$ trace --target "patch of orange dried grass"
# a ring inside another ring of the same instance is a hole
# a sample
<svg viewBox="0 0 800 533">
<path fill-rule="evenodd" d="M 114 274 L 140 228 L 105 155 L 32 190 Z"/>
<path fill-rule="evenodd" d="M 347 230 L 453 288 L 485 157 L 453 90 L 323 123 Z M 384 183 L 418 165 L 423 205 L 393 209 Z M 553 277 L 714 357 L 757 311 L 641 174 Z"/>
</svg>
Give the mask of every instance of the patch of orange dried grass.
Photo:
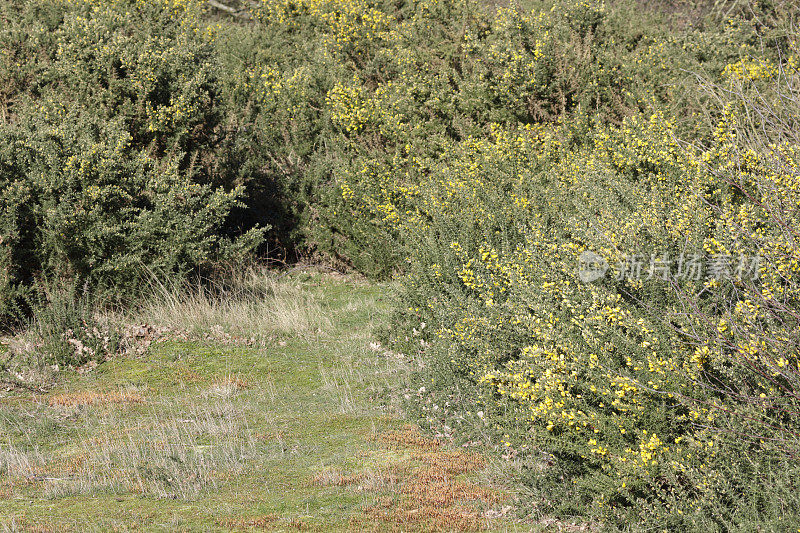
<svg viewBox="0 0 800 533">
<path fill-rule="evenodd" d="M 278 515 L 272 514 L 268 514 L 257 517 L 245 518 L 229 518 L 216 521 L 218 525 L 230 530 L 263 529 L 271 529 L 279 519 Z"/>
<path fill-rule="evenodd" d="M 437 449 L 441 446 L 441 442 L 435 439 L 428 438 L 422 435 L 417 427 L 408 425 L 401 430 L 385 432 L 377 436 L 377 440 L 386 447 L 392 449 L 402 449 L 409 448 L 425 450 L 432 450 Z"/>
<path fill-rule="evenodd" d="M 363 516 L 353 517 L 350 525 L 352 530 L 393 531 L 478 531 L 487 529 L 490 525 L 488 519 L 481 509 L 501 501 L 504 496 L 497 490 L 461 478 L 462 476 L 478 472 L 485 467 L 485 459 L 477 454 L 444 449 L 440 441 L 425 437 L 415 426 L 407 426 L 401 430 L 383 433 L 376 438 L 386 448 L 400 450 L 410 455 L 412 461 L 419 466 L 397 471 L 405 474 L 398 482 L 400 488 L 399 495 L 384 497 L 374 504 L 365 508 Z"/>
<path fill-rule="evenodd" d="M 109 392 L 81 391 L 77 392 L 59 394 L 52 397 L 48 400 L 48 404 L 52 407 L 70 407 L 133 403 L 140 403 L 145 400 L 140 394 L 129 392 Z"/>
</svg>

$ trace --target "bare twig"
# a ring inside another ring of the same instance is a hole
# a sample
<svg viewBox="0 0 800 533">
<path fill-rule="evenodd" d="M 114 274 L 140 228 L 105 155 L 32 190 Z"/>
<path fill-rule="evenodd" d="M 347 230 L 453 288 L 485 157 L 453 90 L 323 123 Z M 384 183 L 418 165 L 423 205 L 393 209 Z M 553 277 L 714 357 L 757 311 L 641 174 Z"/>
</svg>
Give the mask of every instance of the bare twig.
<svg viewBox="0 0 800 533">
<path fill-rule="evenodd" d="M 244 19 L 250 20 L 252 17 L 249 12 L 242 9 L 237 9 L 222 3 L 215 0 L 207 0 L 208 4 L 213 7 L 223 11 L 233 16 Z"/>
</svg>

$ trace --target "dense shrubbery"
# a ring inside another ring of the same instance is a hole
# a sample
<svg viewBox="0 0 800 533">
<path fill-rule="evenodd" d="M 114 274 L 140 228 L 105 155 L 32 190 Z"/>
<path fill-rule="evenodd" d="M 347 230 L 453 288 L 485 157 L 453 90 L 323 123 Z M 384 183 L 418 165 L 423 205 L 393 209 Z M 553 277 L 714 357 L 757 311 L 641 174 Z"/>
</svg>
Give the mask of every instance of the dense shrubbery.
<svg viewBox="0 0 800 533">
<path fill-rule="evenodd" d="M 774 63 L 768 52 L 731 62 L 728 67 L 706 73 L 726 86 L 706 89 L 716 98 L 707 109 L 711 124 L 698 119 L 694 129 L 669 117 L 666 104 L 629 115 L 619 126 L 596 123 L 587 128 L 579 117 L 556 126 L 495 127 L 490 135 L 467 139 L 447 154 L 420 188 L 413 215 L 398 222 L 414 246 L 402 301 L 408 328 L 426 325 L 428 371 L 421 382 L 431 399 L 422 412 L 432 424 L 466 427 L 486 421 L 506 448 L 534 459 L 531 483 L 540 494 L 539 508 L 559 514 L 589 514 L 621 527 L 632 522 L 679 529 L 796 527 L 800 502 L 793 494 L 797 440 L 798 326 L 796 220 L 798 203 L 795 129 L 798 73 L 793 55 Z M 716 279 L 708 270 L 698 279 L 632 280 L 612 275 L 590 285 L 578 281 L 578 255 L 589 249 L 611 263 L 643 253 L 645 276 L 652 256 L 675 259 L 697 253 L 728 256 L 730 279 Z M 757 281 L 737 270 L 740 254 L 762 257 Z"/>
<path fill-rule="evenodd" d="M 5 120 L 0 125 L 0 189 L 3 271 L 0 287 L 0 313 L 6 314 L 20 308 L 20 296 L 32 289 L 36 276 L 62 277 L 121 295 L 130 294 L 148 269 L 159 273 L 181 275 L 214 262 L 234 259 L 258 245 L 260 230 L 227 237 L 222 230 L 232 210 L 241 205 L 242 188 L 212 167 L 226 134 L 221 125 L 226 110 L 218 64 L 213 61 L 213 49 L 209 40 L 196 37 L 199 11 L 190 5 L 138 3 L 27 3 L 18 13 L 15 6 L 5 5 L 2 17 L 9 22 L 0 31 L 4 52 L 3 70 L 11 74 L 11 89 L 2 102 Z"/>
<path fill-rule="evenodd" d="M 709 148 L 695 153 L 676 142 L 672 125 L 660 115 L 627 119 L 621 127 L 594 128 L 586 145 L 568 148 L 563 138 L 570 132 L 496 131 L 494 139 L 467 142 L 454 163 L 442 169 L 422 192 L 422 214 L 406 227 L 417 243 L 405 289 L 406 316 L 413 325 L 426 324 L 432 344 L 424 353 L 432 365 L 421 384 L 431 391 L 436 405 L 449 405 L 450 417 L 443 421 L 444 411 L 423 413 L 435 424 L 477 423 L 480 410 L 505 445 L 551 465 L 535 483 L 548 501 L 564 502 L 556 513 L 585 513 L 587 507 L 607 520 L 653 520 L 659 525 L 710 527 L 710 517 L 741 526 L 769 519 L 782 520 L 798 503 L 786 487 L 781 504 L 746 516 L 732 514 L 760 493 L 778 496 L 744 471 L 780 472 L 797 452 L 796 381 L 798 373 L 795 281 L 797 252 L 788 243 L 789 213 L 779 205 L 793 205 L 797 171 L 775 167 L 775 153 L 750 154 L 749 169 L 734 167 L 730 158 L 737 148 L 723 122 Z M 596 251 L 613 265 L 624 255 L 645 254 L 645 275 L 651 254 L 678 258 L 681 254 L 725 252 L 733 256 L 730 271 L 735 274 L 739 253 L 764 255 L 759 283 L 738 280 L 616 281 L 615 276 L 587 285 L 577 279 L 577 256 L 585 250 Z"/>
<path fill-rule="evenodd" d="M 798 364 L 798 129 L 797 13 L 788 2 L 717 2 L 693 6 L 643 7 L 640 3 L 550 0 L 519 6 L 485 5 L 467 1 L 273 0 L 235 4 L 246 19 L 229 18 L 198 0 L 30 2 L 21 9 L 0 2 L 0 121 L 0 313 L 8 314 L 33 290 L 36 278 L 71 277 L 74 283 L 130 295 L 145 268 L 178 275 L 240 257 L 258 245 L 262 227 L 271 226 L 266 247 L 324 253 L 375 277 L 404 274 L 393 339 L 421 352 L 427 368 L 418 376 L 423 420 L 453 427 L 466 439 L 472 427 L 532 465 L 525 472 L 541 513 L 584 516 L 614 526 L 638 522 L 672 529 L 797 528 Z M 612 264 L 633 253 L 672 259 L 698 253 L 731 255 L 733 275 L 739 254 L 761 255 L 759 278 L 630 281 L 610 275 L 590 285 L 577 280 L 577 256 L 588 249 Z"/>
</svg>

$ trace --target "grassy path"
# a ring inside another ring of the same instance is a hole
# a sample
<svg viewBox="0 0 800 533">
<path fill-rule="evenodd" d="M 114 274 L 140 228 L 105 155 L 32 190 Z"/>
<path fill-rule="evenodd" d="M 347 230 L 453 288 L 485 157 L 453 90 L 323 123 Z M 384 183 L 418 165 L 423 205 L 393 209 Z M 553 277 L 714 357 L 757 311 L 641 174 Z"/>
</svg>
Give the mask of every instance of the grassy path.
<svg viewBox="0 0 800 533">
<path fill-rule="evenodd" d="M 47 394 L 35 395 L 10 392 L 0 398 L 0 528 L 7 530 L 63 531 L 158 530 L 215 531 L 259 529 L 279 530 L 371 530 L 382 531 L 506 529 L 507 524 L 488 518 L 505 505 L 503 493 L 474 481 L 484 466 L 482 457 L 448 449 L 439 442 L 423 437 L 401 419 L 395 400 L 407 363 L 403 358 L 383 353 L 371 345 L 370 331 L 387 316 L 380 286 L 317 275 L 288 280 L 317 309 L 314 317 L 294 316 L 303 325 L 252 345 L 237 343 L 223 332 L 199 341 L 196 335 L 165 334 L 142 354 L 125 356 L 107 362 L 85 376 L 73 375 Z"/>
</svg>

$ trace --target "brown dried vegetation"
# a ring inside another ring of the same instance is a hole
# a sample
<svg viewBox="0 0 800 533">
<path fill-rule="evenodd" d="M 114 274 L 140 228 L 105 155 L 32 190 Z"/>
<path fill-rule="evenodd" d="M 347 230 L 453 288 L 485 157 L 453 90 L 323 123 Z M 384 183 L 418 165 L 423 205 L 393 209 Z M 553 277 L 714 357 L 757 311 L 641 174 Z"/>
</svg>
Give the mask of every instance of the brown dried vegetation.
<svg viewBox="0 0 800 533">
<path fill-rule="evenodd" d="M 218 525 L 230 530 L 263 529 L 271 529 L 280 518 L 274 514 L 268 514 L 266 515 L 249 518 L 229 518 L 216 521 Z"/>
<path fill-rule="evenodd" d="M 495 489 L 481 485 L 464 478 L 485 468 L 485 461 L 480 455 L 454 450 L 445 450 L 440 441 L 425 437 L 414 426 L 408 426 L 399 431 L 391 431 L 378 435 L 377 440 L 386 448 L 402 451 L 410 457 L 408 467 L 394 470 L 401 476 L 397 481 L 400 493 L 383 497 L 364 509 L 364 514 L 353 518 L 350 525 L 353 530 L 398 531 L 475 531 L 488 529 L 490 523 L 483 508 L 500 502 L 505 495 Z"/>
<path fill-rule="evenodd" d="M 123 392 L 119 391 L 111 392 L 81 391 L 77 392 L 59 394 L 52 397 L 48 400 L 48 404 L 53 407 L 74 407 L 92 405 L 121 404 L 130 403 L 140 403 L 145 400 L 140 394 L 132 392 Z"/>
</svg>

